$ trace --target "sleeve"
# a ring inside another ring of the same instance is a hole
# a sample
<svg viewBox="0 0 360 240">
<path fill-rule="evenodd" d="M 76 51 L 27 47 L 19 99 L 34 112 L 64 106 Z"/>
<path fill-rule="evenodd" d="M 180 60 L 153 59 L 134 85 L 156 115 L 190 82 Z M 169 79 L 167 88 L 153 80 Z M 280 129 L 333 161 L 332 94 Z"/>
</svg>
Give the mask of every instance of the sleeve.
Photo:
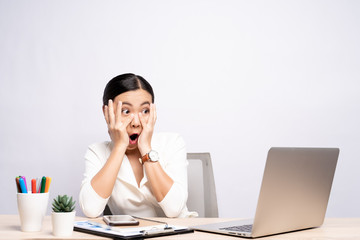
<svg viewBox="0 0 360 240">
<path fill-rule="evenodd" d="M 85 169 L 84 178 L 82 182 L 79 197 L 79 202 L 82 210 L 84 214 L 88 217 L 97 217 L 101 215 L 107 203 L 109 198 L 105 199 L 98 195 L 95 191 L 91 185 L 91 180 L 103 166 L 99 152 L 95 150 L 96 148 L 90 145 L 85 155 Z"/>
<path fill-rule="evenodd" d="M 164 171 L 171 177 L 174 182 L 172 186 L 167 194 L 164 198 L 159 204 L 162 209 L 167 217 L 178 217 L 186 215 L 187 209 L 186 204 L 188 195 L 187 184 L 187 169 L 188 163 L 186 154 L 186 148 L 184 140 L 180 136 L 176 134 L 173 140 L 168 142 L 166 149 L 168 150 L 166 154 L 163 155 L 164 159 Z"/>
</svg>

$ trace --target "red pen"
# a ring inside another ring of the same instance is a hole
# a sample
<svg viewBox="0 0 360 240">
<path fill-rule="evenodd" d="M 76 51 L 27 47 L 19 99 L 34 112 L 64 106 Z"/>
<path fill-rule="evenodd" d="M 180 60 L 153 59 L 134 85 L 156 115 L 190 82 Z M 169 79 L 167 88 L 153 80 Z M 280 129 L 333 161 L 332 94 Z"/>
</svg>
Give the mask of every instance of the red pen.
<svg viewBox="0 0 360 240">
<path fill-rule="evenodd" d="M 36 181 L 37 180 L 33 179 L 31 180 L 32 192 L 33 193 L 37 193 L 36 190 Z"/>
</svg>

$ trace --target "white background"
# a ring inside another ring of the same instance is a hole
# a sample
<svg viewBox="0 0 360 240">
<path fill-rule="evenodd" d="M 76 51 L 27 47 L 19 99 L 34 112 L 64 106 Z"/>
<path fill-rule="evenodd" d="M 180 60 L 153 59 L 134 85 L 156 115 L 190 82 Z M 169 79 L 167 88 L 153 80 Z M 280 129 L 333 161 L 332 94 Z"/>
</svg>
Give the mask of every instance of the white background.
<svg viewBox="0 0 360 240">
<path fill-rule="evenodd" d="M 8 1 L 0 0 L 0 166 L 0 214 L 17 214 L 15 176 L 24 175 L 28 177 L 52 176 L 51 199 L 58 194 L 70 194 L 77 199 L 84 168 L 84 154 L 89 144 L 109 139 L 102 113 L 102 94 L 106 83 L 117 74 L 133 72 L 146 78 L 153 85 L 158 112 L 157 131 L 179 132 L 186 141 L 189 152 L 210 152 L 213 159 L 220 217 L 250 217 L 254 214 L 267 152 L 271 146 L 298 146 L 339 147 L 341 151 L 327 213 L 328 217 L 360 217 L 360 187 L 360 103 L 360 1 L 240 1 L 236 0 L 196 1 Z M 78 215 L 82 214 L 77 204 Z"/>
</svg>

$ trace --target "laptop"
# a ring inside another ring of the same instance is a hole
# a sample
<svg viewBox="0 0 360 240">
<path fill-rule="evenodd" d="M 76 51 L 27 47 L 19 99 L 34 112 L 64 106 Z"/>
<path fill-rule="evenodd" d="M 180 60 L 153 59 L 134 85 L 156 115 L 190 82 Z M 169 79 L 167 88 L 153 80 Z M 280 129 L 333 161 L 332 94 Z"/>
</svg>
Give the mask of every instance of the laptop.
<svg viewBox="0 0 360 240">
<path fill-rule="evenodd" d="M 268 153 L 267 159 L 257 206 L 255 217 L 251 220 L 243 220 L 203 225 L 192 227 L 196 230 L 235 236 L 253 238 L 317 227 L 321 226 L 324 220 L 329 198 L 334 175 L 339 154 L 339 148 L 271 148 Z"/>
</svg>

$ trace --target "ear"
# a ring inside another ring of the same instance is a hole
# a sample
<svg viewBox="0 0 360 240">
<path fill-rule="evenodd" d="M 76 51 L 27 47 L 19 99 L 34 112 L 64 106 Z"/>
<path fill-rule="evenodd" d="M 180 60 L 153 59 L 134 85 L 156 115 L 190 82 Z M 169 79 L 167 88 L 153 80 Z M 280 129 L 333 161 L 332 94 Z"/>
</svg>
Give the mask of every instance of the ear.
<svg viewBox="0 0 360 240">
<path fill-rule="evenodd" d="M 103 115 L 105 116 L 105 105 L 102 106 Z"/>
</svg>

